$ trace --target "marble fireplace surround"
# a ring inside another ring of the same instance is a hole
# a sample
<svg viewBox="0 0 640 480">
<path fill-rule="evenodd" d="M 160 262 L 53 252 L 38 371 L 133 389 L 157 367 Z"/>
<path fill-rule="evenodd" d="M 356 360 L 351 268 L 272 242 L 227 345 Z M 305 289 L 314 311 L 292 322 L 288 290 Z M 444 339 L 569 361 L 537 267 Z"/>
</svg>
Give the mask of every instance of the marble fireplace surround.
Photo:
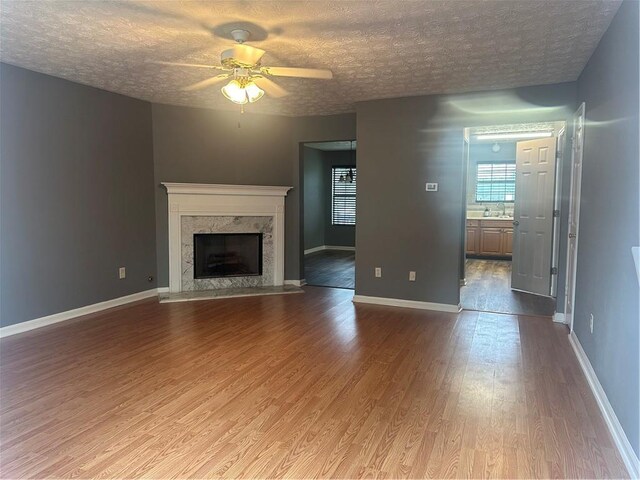
<svg viewBox="0 0 640 480">
<path fill-rule="evenodd" d="M 284 201 L 287 193 L 292 187 L 280 186 L 228 185 L 216 184 L 164 183 L 168 196 L 169 264 L 169 293 L 177 293 L 194 289 L 193 284 L 183 281 L 183 242 L 192 241 L 192 231 L 186 233 L 191 239 L 183 239 L 183 216 L 186 224 L 195 219 L 196 225 L 198 217 L 238 217 L 234 222 L 242 224 L 242 217 L 271 217 L 271 222 L 264 222 L 271 225 L 273 257 L 268 266 L 263 263 L 263 276 L 268 279 L 270 285 L 282 286 L 284 282 Z M 201 218 L 206 225 L 213 226 L 220 220 Z M 272 268 L 265 276 L 264 268 Z M 223 230 L 219 232 L 228 234 L 229 230 Z M 209 227 L 207 231 L 214 233 Z"/>
</svg>

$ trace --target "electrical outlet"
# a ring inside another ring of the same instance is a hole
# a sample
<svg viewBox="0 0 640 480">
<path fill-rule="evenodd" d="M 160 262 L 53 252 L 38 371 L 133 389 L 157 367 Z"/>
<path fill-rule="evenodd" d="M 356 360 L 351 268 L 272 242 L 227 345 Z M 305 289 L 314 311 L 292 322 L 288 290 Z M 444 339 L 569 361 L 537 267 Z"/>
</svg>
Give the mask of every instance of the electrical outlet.
<svg viewBox="0 0 640 480">
<path fill-rule="evenodd" d="M 425 190 L 429 192 L 437 192 L 438 190 L 438 183 L 426 183 L 426 185 Z"/>
<path fill-rule="evenodd" d="M 119 270 L 119 279 L 125 279 L 126 277 L 126 267 L 120 267 Z"/>
<path fill-rule="evenodd" d="M 409 274 L 409 281 L 416 281 L 416 272 L 414 271 L 410 271 Z"/>
<path fill-rule="evenodd" d="M 381 278 L 382 276 L 381 267 L 376 267 L 375 270 L 375 277 L 377 278 Z"/>
<path fill-rule="evenodd" d="M 594 316 L 591 312 L 590 317 L 590 324 L 589 322 L 590 329 L 590 333 L 593 334 L 594 326 Z"/>
</svg>

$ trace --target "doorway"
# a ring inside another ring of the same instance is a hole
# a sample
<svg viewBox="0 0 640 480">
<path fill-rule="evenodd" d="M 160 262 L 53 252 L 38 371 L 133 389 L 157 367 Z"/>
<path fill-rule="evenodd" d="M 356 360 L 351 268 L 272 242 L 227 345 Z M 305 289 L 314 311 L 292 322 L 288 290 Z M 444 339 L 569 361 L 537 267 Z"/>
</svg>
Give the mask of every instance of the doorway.
<svg viewBox="0 0 640 480">
<path fill-rule="evenodd" d="M 356 140 L 327 142 L 311 142 L 303 144 L 303 222 L 304 254 L 303 258 L 304 278 L 307 285 L 351 289 L 355 289 L 355 237 L 357 173 L 356 158 Z"/>
<path fill-rule="evenodd" d="M 464 259 L 460 294 L 462 307 L 466 309 L 511 314 L 552 316 L 555 311 L 555 298 L 558 252 L 560 167 L 564 141 L 565 122 L 545 122 L 466 128 L 464 133 L 466 170 Z"/>
<path fill-rule="evenodd" d="M 581 188 L 582 166 L 584 133 L 585 113 L 585 103 L 583 102 L 575 113 L 573 120 L 573 137 L 571 153 L 571 175 L 569 205 L 567 252 L 567 261 L 565 297 L 565 320 L 569 327 L 573 333 L 574 317 L 575 286 L 578 240 Z"/>
</svg>

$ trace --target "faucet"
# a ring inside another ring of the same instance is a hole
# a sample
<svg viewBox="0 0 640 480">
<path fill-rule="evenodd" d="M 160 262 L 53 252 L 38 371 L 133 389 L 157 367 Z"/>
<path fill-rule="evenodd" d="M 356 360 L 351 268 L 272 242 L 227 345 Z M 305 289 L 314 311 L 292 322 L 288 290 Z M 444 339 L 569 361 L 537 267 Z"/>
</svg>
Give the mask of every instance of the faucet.
<svg viewBox="0 0 640 480">
<path fill-rule="evenodd" d="M 499 203 L 495 206 L 499 209 L 501 208 L 502 209 L 502 213 L 501 216 L 506 216 L 506 207 L 504 203 Z"/>
</svg>

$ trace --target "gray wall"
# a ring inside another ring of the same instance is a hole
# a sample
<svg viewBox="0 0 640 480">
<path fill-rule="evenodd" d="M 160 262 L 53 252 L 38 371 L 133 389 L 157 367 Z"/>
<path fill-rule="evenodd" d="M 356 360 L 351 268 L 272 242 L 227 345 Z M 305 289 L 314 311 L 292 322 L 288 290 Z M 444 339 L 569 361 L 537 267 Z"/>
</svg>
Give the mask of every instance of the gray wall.
<svg viewBox="0 0 640 480">
<path fill-rule="evenodd" d="M 340 246 L 355 247 L 355 226 L 349 225 L 332 225 L 331 218 L 332 208 L 331 204 L 332 200 L 332 180 L 331 178 L 333 166 L 356 166 L 356 152 L 344 151 L 325 151 L 323 154 L 325 161 L 325 210 L 326 217 L 325 224 L 325 244 L 332 246 Z"/>
<path fill-rule="evenodd" d="M 327 178 L 324 157 L 322 151 L 314 148 L 304 147 L 304 250 L 325 245 L 326 211 Z"/>
<path fill-rule="evenodd" d="M 463 127 L 515 123 L 569 120 L 576 106 L 576 83 L 566 83 L 490 92 L 392 99 L 364 102 L 357 105 L 357 127 L 358 157 L 366 160 L 358 162 L 358 192 L 356 238 L 356 294 L 450 304 L 459 304 L 459 273 L 464 256 L 463 241 L 463 187 L 466 180 L 463 164 Z M 436 194 L 424 192 L 427 181 L 440 183 Z M 417 282 L 408 282 L 408 270 L 417 271 Z M 374 267 L 383 267 L 383 276 L 379 279 L 374 278 Z M 566 197 L 564 203 L 562 223 L 566 225 Z"/>
<path fill-rule="evenodd" d="M 215 183 L 293 186 L 285 201 L 285 279 L 302 279 L 301 271 L 303 251 L 304 225 L 301 221 L 303 198 L 303 182 L 301 178 L 302 142 L 351 139 L 355 134 L 355 115 L 351 114 L 319 117 L 289 117 L 222 111 L 157 104 L 153 104 L 153 145 L 154 149 L 158 280 L 159 286 L 168 286 L 168 253 L 167 196 L 161 182 Z"/>
<path fill-rule="evenodd" d="M 147 281 L 147 276 L 156 274 L 151 109 L 148 103 L 0 63 L 0 96 L 2 100 L 0 138 L 1 186 L 0 227 L 2 234 L 0 249 L 0 325 L 5 326 L 154 288 L 156 283 Z M 127 278 L 119 281 L 117 269 L 126 266 Z"/>
<path fill-rule="evenodd" d="M 574 329 L 637 455 L 639 451 L 639 343 L 639 288 L 630 248 L 639 245 L 639 215 L 638 84 L 638 2 L 625 0 L 578 81 L 578 100 L 586 102 L 586 118 L 576 290 Z M 589 316 L 594 313 L 594 333 L 589 331 Z"/>
<path fill-rule="evenodd" d="M 153 138 L 155 173 L 158 277 L 159 286 L 168 286 L 168 241 L 167 192 L 160 182 L 173 182 L 292 186 L 290 151 L 291 119 L 286 117 L 214 110 L 210 109 L 153 104 Z M 290 201 L 287 197 L 287 207 Z"/>
<path fill-rule="evenodd" d="M 356 166 L 355 157 L 355 152 L 343 151 L 324 151 L 304 146 L 303 150 L 304 168 L 304 236 L 305 250 L 324 245 L 355 247 L 355 226 L 349 225 L 332 225 L 332 166 Z"/>
</svg>

